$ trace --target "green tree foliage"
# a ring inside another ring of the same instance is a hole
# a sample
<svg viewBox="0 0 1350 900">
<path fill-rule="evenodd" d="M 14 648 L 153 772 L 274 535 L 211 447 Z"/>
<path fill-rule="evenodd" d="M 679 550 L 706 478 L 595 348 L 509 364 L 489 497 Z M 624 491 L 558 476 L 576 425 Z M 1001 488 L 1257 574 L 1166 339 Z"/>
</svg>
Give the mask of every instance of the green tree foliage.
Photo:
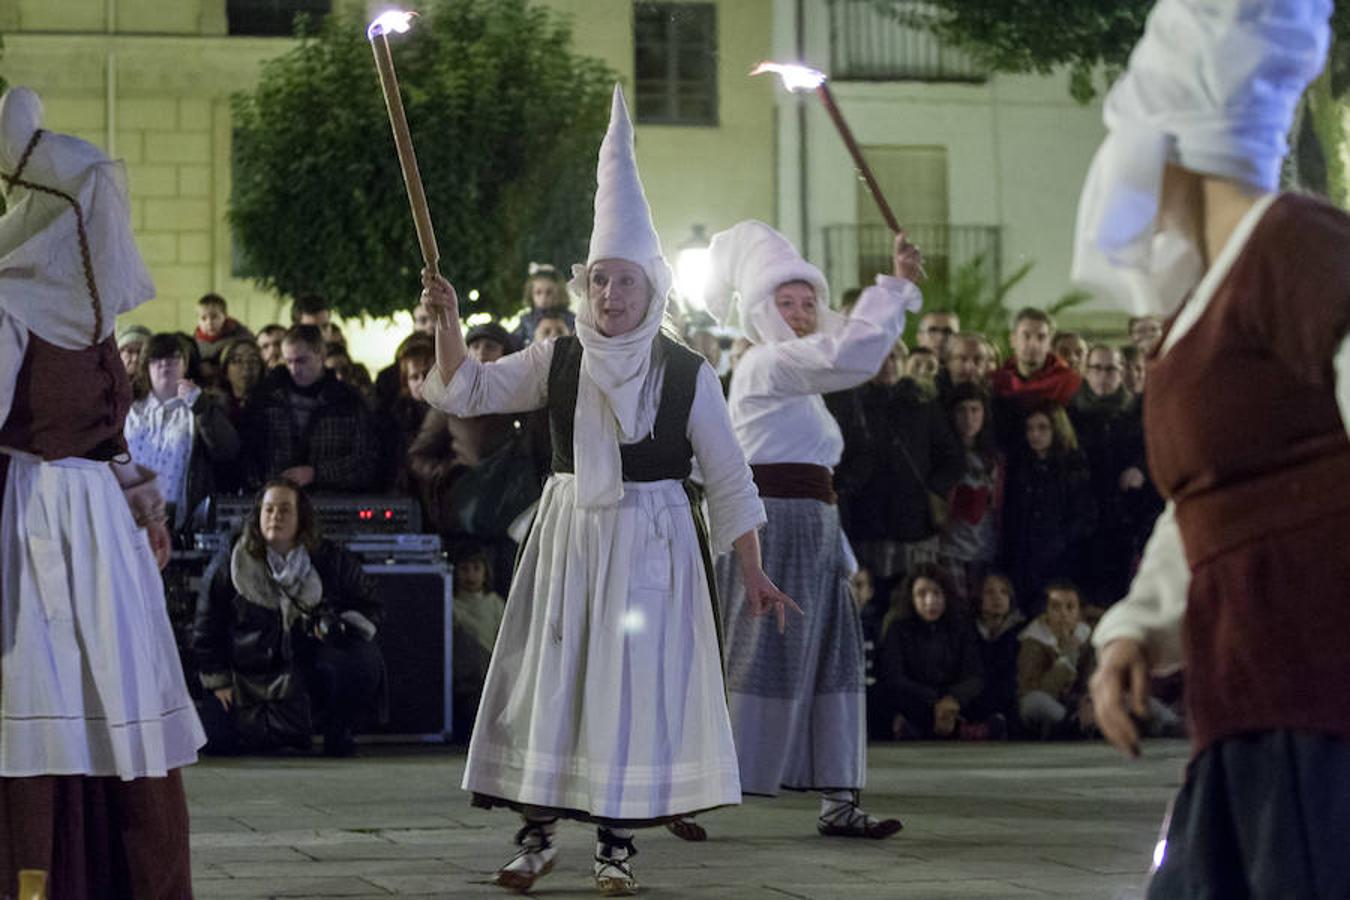
<svg viewBox="0 0 1350 900">
<path fill-rule="evenodd" d="M 964 48 L 992 70 L 1001 72 L 1048 74 L 1061 69 L 1067 69 L 1071 94 L 1082 102 L 1090 101 L 1126 63 L 1130 52 L 1143 33 L 1146 18 L 1156 0 L 942 0 L 915 3 L 911 0 L 866 0 L 873 5 L 909 25 L 932 30 L 948 43 Z M 1339 3 L 1333 15 L 1333 30 L 1338 48 L 1333 54 L 1333 68 L 1346 69 L 1350 62 L 1350 5 Z"/>
<path fill-rule="evenodd" d="M 946 42 L 964 49 L 994 72 L 1047 74 L 1067 70 L 1071 95 L 1084 104 L 1098 96 L 1125 65 L 1156 0 L 924 0 L 864 0 L 909 26 L 930 29 Z M 1349 200 L 1343 159 L 1345 154 L 1344 101 L 1350 86 L 1350 3 L 1337 3 L 1332 20 L 1333 40 L 1327 72 L 1308 92 L 1291 135 L 1292 152 L 1285 176 L 1288 183 L 1326 196 L 1343 205 Z"/>
<path fill-rule="evenodd" d="M 591 221 L 597 150 L 606 126 L 615 74 L 598 61 L 573 51 L 569 21 L 526 0 L 426 0 L 411 33 L 389 37 L 438 239 L 442 270 L 459 288 L 466 311 L 512 312 L 518 305 L 527 261 L 538 260 L 563 265 L 584 257 Z M 333 14 L 315 34 L 301 21 L 299 47 L 266 65 L 256 90 L 234 97 L 235 185 L 229 216 L 249 269 L 261 286 L 286 294 L 320 292 L 341 314 L 383 316 L 410 307 L 419 293 L 421 260 L 364 21 L 351 12 Z M 480 290 L 480 302 L 470 305 L 465 296 L 472 287 Z"/>
</svg>

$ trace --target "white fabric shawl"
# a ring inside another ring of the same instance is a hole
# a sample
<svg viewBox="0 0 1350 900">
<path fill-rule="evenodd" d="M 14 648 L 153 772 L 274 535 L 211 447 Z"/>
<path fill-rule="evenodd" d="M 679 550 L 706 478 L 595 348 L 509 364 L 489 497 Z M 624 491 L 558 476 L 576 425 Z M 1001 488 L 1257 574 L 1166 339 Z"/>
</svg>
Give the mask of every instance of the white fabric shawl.
<svg viewBox="0 0 1350 900">
<path fill-rule="evenodd" d="M 1113 87 L 1105 102 L 1104 119 L 1109 132 L 1090 168 L 1078 211 L 1073 280 L 1137 315 L 1168 315 L 1203 275 L 1203 259 L 1189 239 L 1156 229 L 1164 168 L 1169 161 L 1195 172 L 1226 177 L 1269 191 L 1276 189 L 1295 110 L 1303 91 L 1324 65 L 1329 39 L 1330 0 L 1160 0 L 1149 16 L 1144 36 L 1131 55 L 1127 71 Z"/>
<path fill-rule="evenodd" d="M 43 131 L 14 184 L 5 180 L 7 209 L 0 221 L 0 307 L 44 340 L 66 349 L 81 349 L 101 341 L 113 333 L 116 317 L 154 297 L 154 287 L 133 238 L 123 169 L 92 144 L 68 135 Z M 42 105 L 34 91 L 15 86 L 0 99 L 0 172 L 12 178 L 41 123 Z M 81 216 L 88 245 L 90 267 L 101 310 L 97 312 L 90 288 L 78 226 Z M 66 197 L 76 200 L 77 210 Z"/>
<path fill-rule="evenodd" d="M 647 381 L 657 376 L 652 367 L 654 347 L 666 310 L 670 279 L 669 273 L 658 284 L 659 269 L 669 270 L 662 259 L 642 267 L 655 287 L 643 319 L 633 331 L 616 337 L 607 337 L 597 329 L 593 309 L 586 297 L 586 266 L 575 266 L 571 289 L 580 294 L 577 310 L 577 336 L 583 348 L 574 420 L 573 449 L 578 508 L 616 506 L 623 496 L 620 443 L 635 443 L 645 436 L 639 433 L 640 423 L 654 421 L 654 410 L 642 415 L 643 402 L 659 402 L 656 392 L 647 388 Z"/>
</svg>

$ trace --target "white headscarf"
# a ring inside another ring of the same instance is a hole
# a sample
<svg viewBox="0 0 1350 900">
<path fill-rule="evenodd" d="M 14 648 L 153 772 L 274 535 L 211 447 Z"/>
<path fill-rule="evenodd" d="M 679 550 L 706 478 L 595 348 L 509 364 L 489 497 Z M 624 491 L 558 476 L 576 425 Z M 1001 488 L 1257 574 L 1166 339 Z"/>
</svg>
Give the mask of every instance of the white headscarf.
<svg viewBox="0 0 1350 900">
<path fill-rule="evenodd" d="M 93 145 L 72 136 L 44 131 L 33 143 L 41 127 L 42 105 L 36 94 L 26 87 L 13 87 L 0 100 L 0 171 L 5 177 L 7 209 L 0 221 L 0 308 L 44 340 L 67 349 L 83 349 L 106 338 L 114 331 L 116 316 L 154 297 L 154 288 L 133 238 L 123 169 Z M 82 246 L 80 223 L 87 248 Z"/>
<path fill-rule="evenodd" d="M 620 444 L 641 441 L 640 422 L 654 422 L 653 411 L 644 407 L 657 401 L 654 392 L 645 389 L 650 376 L 654 344 L 663 321 L 673 275 L 663 255 L 637 169 L 632 126 L 621 89 L 616 85 L 613 96 L 611 120 L 599 152 L 594 222 L 586 266 L 574 266 L 570 289 L 578 296 L 577 333 L 583 352 L 574 420 L 573 451 L 578 506 L 584 508 L 616 505 L 623 496 Z M 590 265 L 605 259 L 622 259 L 641 266 L 653 289 L 644 317 L 633 331 L 616 337 L 607 337 L 598 330 L 588 293 L 587 272 Z"/>
<path fill-rule="evenodd" d="M 1324 65 L 1329 39 L 1330 0 L 1160 0 L 1148 17 L 1145 34 L 1131 55 L 1129 67 L 1107 96 L 1104 117 L 1109 134 L 1092 163 L 1079 206 L 1073 270 L 1074 281 L 1138 315 L 1168 315 L 1198 282 L 1205 268 L 1199 248 L 1179 234 L 1156 229 L 1164 168 L 1169 161 L 1199 173 L 1226 177 L 1269 191 L 1276 190 L 1294 113 L 1303 91 Z"/>
<path fill-rule="evenodd" d="M 821 271 L 803 258 L 787 238 L 765 223 L 751 218 L 713 236 L 709 248 L 709 275 L 705 298 L 709 313 L 721 324 L 728 325 L 737 321 L 749 340 L 756 344 L 774 343 L 795 339 L 796 335 L 776 307 L 774 296 L 777 287 L 789 282 L 800 281 L 810 284 L 815 290 L 817 302 L 817 333 L 832 333 L 843 326 L 844 316 L 829 308 L 829 287 Z"/>
</svg>

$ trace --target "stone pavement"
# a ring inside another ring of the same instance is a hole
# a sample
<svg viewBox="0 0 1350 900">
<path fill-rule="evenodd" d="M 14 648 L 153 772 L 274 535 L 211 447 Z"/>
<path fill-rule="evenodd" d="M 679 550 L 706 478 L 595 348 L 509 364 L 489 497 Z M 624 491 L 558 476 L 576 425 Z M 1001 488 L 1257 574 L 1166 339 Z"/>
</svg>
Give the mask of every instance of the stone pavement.
<svg viewBox="0 0 1350 900">
<path fill-rule="evenodd" d="M 1167 802 L 1179 784 L 1188 750 L 1183 742 L 1151 742 L 1142 761 L 1127 762 L 1099 743 L 872 745 L 868 809 L 900 815 L 907 826 L 900 835 L 882 842 L 817 837 L 813 828 L 818 799 L 804 794 L 757 800 L 701 818 L 712 836 L 705 845 L 683 843 L 662 829 L 638 834 L 637 872 L 646 898 L 848 900 L 1048 897 L 1111 900 L 1137 899 Z M 484 881 L 508 856 L 516 820 L 509 812 L 473 810 L 457 787 L 464 763 L 462 749 L 367 746 L 357 759 L 257 758 L 205 761 L 187 771 L 197 900 L 236 898 L 508 897 Z M 565 900 L 596 897 L 589 878 L 594 832 L 576 823 L 561 824 L 559 867 L 537 885 L 537 896 Z"/>
</svg>

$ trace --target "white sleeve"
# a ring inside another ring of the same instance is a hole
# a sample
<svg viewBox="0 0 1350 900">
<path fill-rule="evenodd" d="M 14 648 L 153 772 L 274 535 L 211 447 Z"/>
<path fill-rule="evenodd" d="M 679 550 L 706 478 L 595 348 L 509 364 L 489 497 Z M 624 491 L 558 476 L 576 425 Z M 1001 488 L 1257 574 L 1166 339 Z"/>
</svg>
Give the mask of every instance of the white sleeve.
<svg viewBox="0 0 1350 900">
<path fill-rule="evenodd" d="M 1350 334 L 1342 340 L 1333 358 L 1333 364 L 1336 378 L 1335 385 L 1335 394 L 1343 425 L 1350 434 Z"/>
<path fill-rule="evenodd" d="M 735 539 L 765 523 L 766 515 L 744 455 L 733 431 L 728 408 L 722 394 L 720 382 L 710 365 L 704 363 L 699 369 L 695 393 L 689 416 L 688 433 L 702 476 L 708 507 L 711 550 L 714 556 L 729 551 Z"/>
<path fill-rule="evenodd" d="M 1107 610 L 1094 631 L 1092 641 L 1099 652 L 1112 640 L 1123 638 L 1137 640 L 1145 646 L 1150 663 L 1155 671 L 1170 671 L 1180 667 L 1182 661 L 1181 632 L 1191 574 L 1185 555 L 1180 531 L 1176 522 L 1174 504 L 1169 502 L 1159 518 L 1145 547 L 1140 566 L 1125 598 Z"/>
<path fill-rule="evenodd" d="M 841 330 L 762 346 L 747 354 L 743 364 L 753 355 L 761 356 L 759 363 L 768 373 L 768 392 L 782 396 L 811 395 L 849 389 L 873 377 L 903 332 L 906 313 L 919 310 L 923 298 L 917 286 L 907 280 L 879 275 L 876 284 L 865 289 Z"/>
<path fill-rule="evenodd" d="M 24 361 L 28 339 L 28 330 L 16 319 L 0 310 L 0 427 L 7 421 L 12 405 L 18 377 Z"/>
<path fill-rule="evenodd" d="M 533 343 L 525 350 L 505 356 L 494 362 L 483 363 L 466 356 L 447 385 L 437 364 L 430 370 L 424 384 L 424 398 L 431 406 L 455 416 L 470 417 L 501 413 L 521 413 L 536 410 L 546 405 L 548 377 L 552 359 L 554 340 Z"/>
</svg>

